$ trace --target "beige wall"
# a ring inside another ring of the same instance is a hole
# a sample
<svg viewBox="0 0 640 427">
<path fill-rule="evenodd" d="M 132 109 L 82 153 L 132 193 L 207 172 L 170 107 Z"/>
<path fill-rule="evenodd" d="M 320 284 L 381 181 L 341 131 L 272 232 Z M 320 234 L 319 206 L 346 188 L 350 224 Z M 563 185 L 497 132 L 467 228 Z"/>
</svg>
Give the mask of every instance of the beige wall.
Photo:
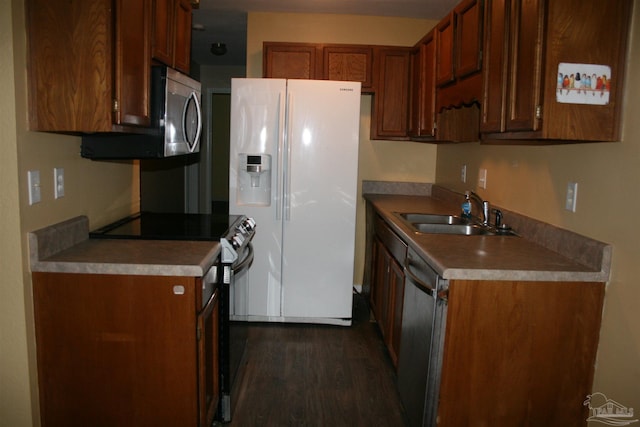
<svg viewBox="0 0 640 427">
<path fill-rule="evenodd" d="M 613 269 L 610 282 L 607 287 L 603 324 L 601 332 L 594 389 L 628 407 L 640 408 L 640 312 L 637 307 L 640 299 L 640 228 L 636 226 L 640 207 L 640 125 L 637 95 L 640 91 L 640 82 L 635 77 L 640 71 L 640 8 L 636 7 L 634 13 L 633 33 L 627 74 L 623 137 L 622 142 L 530 147 L 488 146 L 476 144 L 438 146 L 437 182 L 457 190 L 477 189 L 478 168 L 487 168 L 487 190 L 478 190 L 479 194 L 495 204 L 603 241 L 613 245 Z M 567 182 L 578 182 L 577 211 L 572 213 L 564 209 Z M 469 184 L 460 183 L 460 168 L 463 163 L 468 165 Z"/>
<path fill-rule="evenodd" d="M 0 145 L 2 152 L 0 159 L 0 218 L 0 258 L 2 274 L 0 304 L 2 332 L 0 336 L 0 425 L 17 426 L 38 425 L 36 374 L 31 285 L 26 238 L 28 232 L 78 215 L 88 215 L 92 227 L 97 227 L 139 209 L 138 166 L 132 162 L 95 162 L 80 158 L 80 138 L 27 131 L 26 41 L 24 9 L 24 0 L 0 1 L 0 79 L 3 83 L 4 96 L 0 98 Z M 27 195 L 27 170 L 40 170 L 42 202 L 29 207 Z M 64 167 L 65 179 L 65 196 L 55 201 L 53 194 L 53 167 Z"/>
<path fill-rule="evenodd" d="M 371 44 L 378 45 L 412 46 L 435 25 L 435 21 L 414 19 L 355 16 L 346 15 L 250 13 L 248 18 L 247 41 L 247 77 L 262 77 L 262 41 L 287 41 L 323 43 Z M 370 141 L 370 128 L 372 95 L 362 95 L 361 100 L 361 113 L 358 174 L 360 180 L 378 180 L 412 182 L 433 182 L 435 178 L 436 145 L 401 141 Z M 364 271 L 365 207 L 359 187 L 356 226 L 356 243 L 354 285 L 361 285 Z"/>
</svg>

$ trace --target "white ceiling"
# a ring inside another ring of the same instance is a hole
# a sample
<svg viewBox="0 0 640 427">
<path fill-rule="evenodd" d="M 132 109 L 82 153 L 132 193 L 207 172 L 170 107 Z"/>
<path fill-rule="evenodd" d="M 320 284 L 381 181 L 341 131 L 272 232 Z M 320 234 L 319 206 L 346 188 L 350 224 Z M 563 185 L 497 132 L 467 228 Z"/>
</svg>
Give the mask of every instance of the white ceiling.
<svg viewBox="0 0 640 427">
<path fill-rule="evenodd" d="M 192 45 L 192 59 L 200 65 L 246 65 L 246 27 L 248 11 L 269 12 L 318 13 L 405 17 L 439 20 L 459 2 L 459 0 L 200 0 L 200 7 L 193 12 L 193 27 L 204 26 L 203 30 L 193 30 Z M 225 43 L 229 51 L 223 56 L 216 56 L 210 53 L 211 44 L 215 42 Z"/>
</svg>

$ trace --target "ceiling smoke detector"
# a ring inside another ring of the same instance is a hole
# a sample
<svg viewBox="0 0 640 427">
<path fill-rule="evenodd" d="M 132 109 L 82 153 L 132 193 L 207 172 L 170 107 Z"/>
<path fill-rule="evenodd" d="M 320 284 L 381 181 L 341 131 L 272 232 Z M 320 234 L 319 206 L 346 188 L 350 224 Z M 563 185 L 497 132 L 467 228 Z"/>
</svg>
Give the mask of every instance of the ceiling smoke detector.
<svg viewBox="0 0 640 427">
<path fill-rule="evenodd" d="M 224 55 L 227 51 L 227 48 L 225 43 L 213 43 L 211 46 L 211 52 L 213 55 L 220 56 Z"/>
</svg>

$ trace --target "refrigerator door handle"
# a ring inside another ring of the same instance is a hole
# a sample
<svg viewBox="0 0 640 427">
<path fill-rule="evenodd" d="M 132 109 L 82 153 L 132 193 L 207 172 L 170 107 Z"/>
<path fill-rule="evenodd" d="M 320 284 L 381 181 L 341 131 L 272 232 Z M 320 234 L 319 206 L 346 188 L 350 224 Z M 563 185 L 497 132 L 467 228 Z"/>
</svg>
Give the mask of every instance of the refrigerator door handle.
<svg viewBox="0 0 640 427">
<path fill-rule="evenodd" d="M 277 182 L 275 190 L 274 200 L 275 202 L 276 220 L 279 221 L 282 219 L 282 205 L 281 194 L 283 186 L 282 177 L 282 173 L 284 141 L 286 105 L 284 101 L 285 96 L 283 92 L 280 92 L 278 96 L 277 140 L 276 155 L 276 167 L 275 174 Z"/>
<path fill-rule="evenodd" d="M 286 119 L 285 128 L 286 128 L 284 144 L 286 160 L 285 161 L 285 168 L 283 172 L 284 188 L 284 217 L 285 221 L 290 221 L 291 213 L 291 162 L 292 128 L 293 102 L 293 95 L 288 92 Z"/>
</svg>

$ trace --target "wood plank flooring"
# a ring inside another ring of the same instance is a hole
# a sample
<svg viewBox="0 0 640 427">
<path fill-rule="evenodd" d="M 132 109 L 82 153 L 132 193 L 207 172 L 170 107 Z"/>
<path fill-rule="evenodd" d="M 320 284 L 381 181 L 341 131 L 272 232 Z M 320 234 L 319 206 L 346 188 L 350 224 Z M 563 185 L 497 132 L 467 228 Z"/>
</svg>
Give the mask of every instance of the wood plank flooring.
<svg viewBox="0 0 640 427">
<path fill-rule="evenodd" d="M 268 426 L 406 426 L 406 420 L 395 385 L 395 374 L 376 324 L 370 321 L 368 305 L 362 297 L 354 294 L 354 318 L 352 327 L 284 324 L 251 324 L 249 330 L 249 344 L 244 376 L 241 381 L 232 421 L 225 425 L 235 427 Z"/>
</svg>

